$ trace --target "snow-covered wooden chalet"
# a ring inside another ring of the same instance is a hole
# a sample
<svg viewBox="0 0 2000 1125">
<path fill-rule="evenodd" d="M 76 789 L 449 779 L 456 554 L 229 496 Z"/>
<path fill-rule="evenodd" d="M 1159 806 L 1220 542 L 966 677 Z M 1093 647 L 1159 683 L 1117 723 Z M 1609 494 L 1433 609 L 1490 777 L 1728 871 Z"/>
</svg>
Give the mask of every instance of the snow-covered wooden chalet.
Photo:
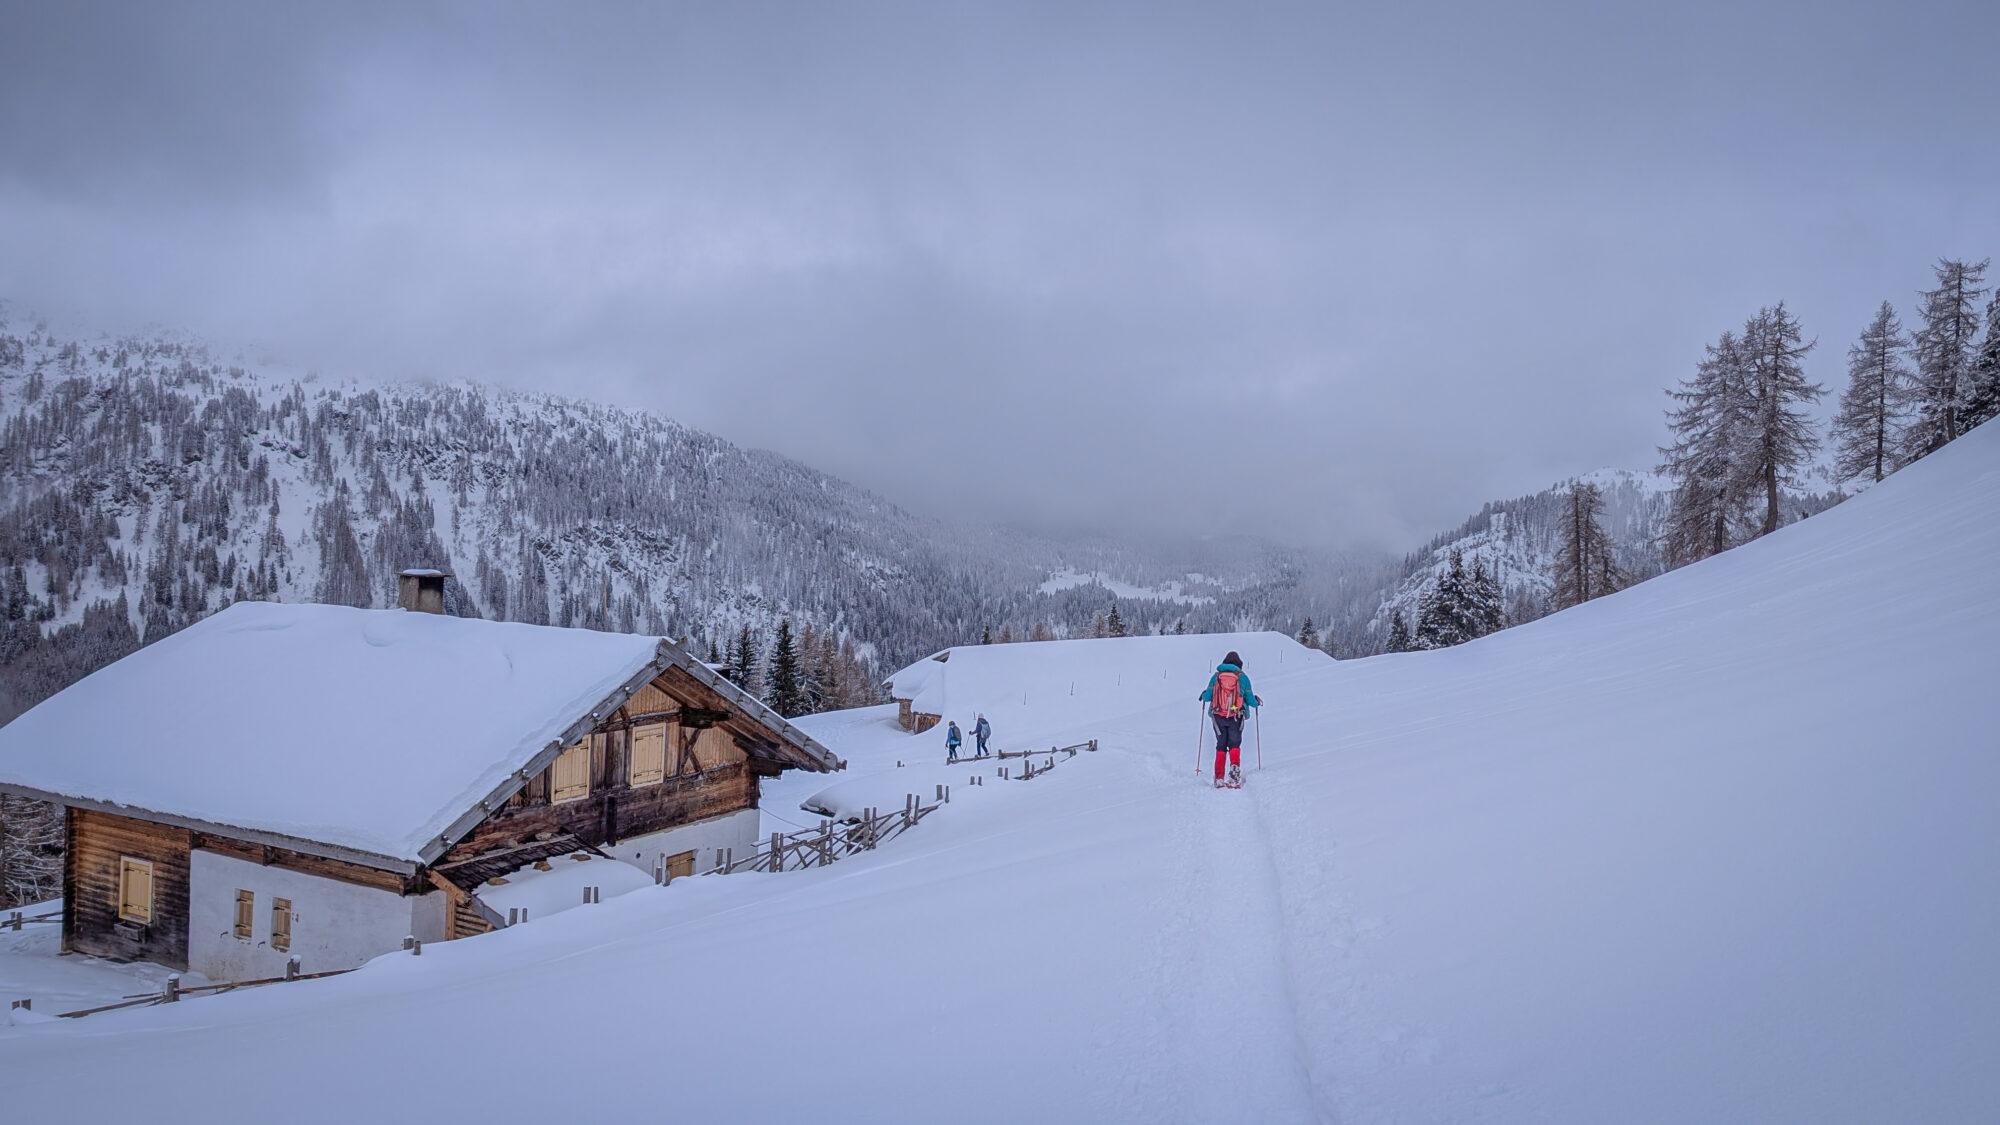
<svg viewBox="0 0 2000 1125">
<path fill-rule="evenodd" d="M 757 839 L 759 780 L 792 768 L 828 772 L 844 762 L 672 643 L 659 638 L 456 618 L 430 612 L 242 602 L 96 672 L 0 729 L 0 789 L 66 805 L 64 950 L 154 962 L 226 981 L 280 975 L 293 955 L 310 971 L 352 967 L 413 937 L 434 942 L 486 931 L 506 922 L 499 889 L 592 858 L 610 883 L 707 870 L 724 848 L 745 855 Z M 406 592 L 405 605 L 435 609 L 442 601 Z M 441 584 L 441 578 L 411 574 L 404 583 Z"/>
</svg>

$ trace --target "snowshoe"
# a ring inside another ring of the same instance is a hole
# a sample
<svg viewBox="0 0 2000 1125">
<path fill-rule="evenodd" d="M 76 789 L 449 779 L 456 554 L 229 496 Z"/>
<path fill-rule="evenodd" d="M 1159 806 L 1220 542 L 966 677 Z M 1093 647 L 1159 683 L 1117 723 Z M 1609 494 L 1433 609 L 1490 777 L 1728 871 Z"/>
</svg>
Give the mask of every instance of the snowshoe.
<svg viewBox="0 0 2000 1125">
<path fill-rule="evenodd" d="M 1243 784 L 1243 779 L 1240 767 L 1232 766 L 1229 771 L 1227 783 L 1228 787 L 1240 789 Z"/>
</svg>

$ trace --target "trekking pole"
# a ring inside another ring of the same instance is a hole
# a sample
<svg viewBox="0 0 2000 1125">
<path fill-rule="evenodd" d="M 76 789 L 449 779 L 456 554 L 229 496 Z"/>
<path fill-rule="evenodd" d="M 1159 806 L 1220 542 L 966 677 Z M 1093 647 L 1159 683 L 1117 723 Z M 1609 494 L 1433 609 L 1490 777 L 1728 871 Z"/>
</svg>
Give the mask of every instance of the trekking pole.
<svg viewBox="0 0 2000 1125">
<path fill-rule="evenodd" d="M 1256 711 L 1256 738 L 1257 768 L 1261 772 L 1261 707 L 1255 709 Z"/>
<path fill-rule="evenodd" d="M 1202 721 L 1205 716 L 1202 709 L 1198 709 L 1196 752 L 1196 760 L 1195 769 L 1198 777 L 1201 773 L 1202 725 Z"/>
</svg>

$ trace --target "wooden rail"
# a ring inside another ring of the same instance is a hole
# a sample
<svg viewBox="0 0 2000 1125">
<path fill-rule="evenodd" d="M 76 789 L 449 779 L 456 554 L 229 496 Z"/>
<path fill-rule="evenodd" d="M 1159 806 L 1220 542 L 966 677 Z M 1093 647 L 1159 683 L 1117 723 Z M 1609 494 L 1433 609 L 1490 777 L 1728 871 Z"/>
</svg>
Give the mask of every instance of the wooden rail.
<svg viewBox="0 0 2000 1125">
<path fill-rule="evenodd" d="M 0 927 L 19 932 L 25 924 L 61 924 L 61 911 L 54 911 L 32 916 L 24 916 L 24 911 L 14 910 L 4 919 L 0 921 Z"/>
<path fill-rule="evenodd" d="M 207 992 L 220 993 L 242 988 L 332 977 L 354 971 L 350 969 L 305 973 L 299 972 L 300 958 L 294 957 L 289 960 L 286 973 L 276 977 L 215 983 L 188 987 L 181 986 L 179 976 L 170 976 L 160 992 L 131 995 L 116 1003 L 75 1011 L 59 1013 L 57 1018 L 78 1018 L 124 1008 L 176 1002 L 184 996 Z M 26 1002 L 17 1002 L 17 1006 L 26 1007 Z"/>
</svg>

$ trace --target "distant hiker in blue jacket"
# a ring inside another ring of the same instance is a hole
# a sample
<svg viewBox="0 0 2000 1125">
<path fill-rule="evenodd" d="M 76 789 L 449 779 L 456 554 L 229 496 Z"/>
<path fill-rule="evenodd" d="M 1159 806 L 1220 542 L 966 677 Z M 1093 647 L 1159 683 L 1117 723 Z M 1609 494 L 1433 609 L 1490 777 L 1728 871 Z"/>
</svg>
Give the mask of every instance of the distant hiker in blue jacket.
<svg viewBox="0 0 2000 1125">
<path fill-rule="evenodd" d="M 947 763 L 956 762 L 958 751 L 962 743 L 962 733 L 954 721 L 949 721 L 946 742 L 948 753 Z"/>
<path fill-rule="evenodd" d="M 1199 698 L 1207 704 L 1216 734 L 1215 786 L 1241 787 L 1242 779 L 1240 768 L 1242 732 L 1247 709 L 1261 706 L 1242 667 L 1242 660 L 1238 653 L 1231 650 L 1217 668 Z M 1225 758 L 1228 766 L 1228 774 L 1225 782 Z"/>
<path fill-rule="evenodd" d="M 976 757 L 987 757 L 989 752 L 987 743 L 992 729 L 982 713 L 977 716 L 974 730 L 976 745 Z"/>
</svg>

